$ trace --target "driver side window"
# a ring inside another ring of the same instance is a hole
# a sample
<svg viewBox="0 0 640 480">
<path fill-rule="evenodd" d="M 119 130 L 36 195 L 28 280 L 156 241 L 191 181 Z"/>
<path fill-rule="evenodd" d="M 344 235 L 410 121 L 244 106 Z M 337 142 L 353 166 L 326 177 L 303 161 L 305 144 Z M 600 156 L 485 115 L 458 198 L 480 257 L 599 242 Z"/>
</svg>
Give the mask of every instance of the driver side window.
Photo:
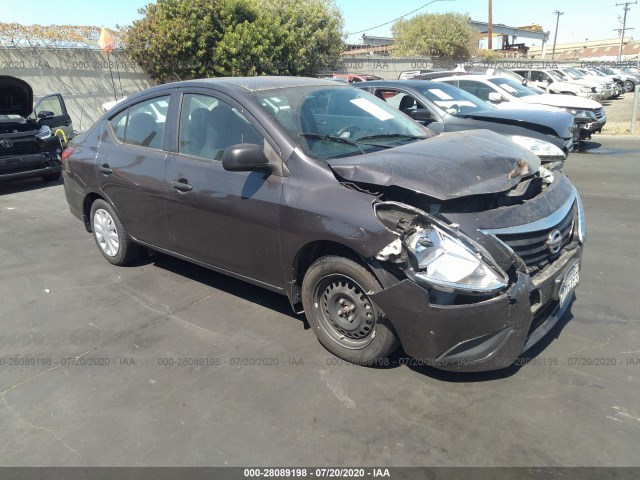
<svg viewBox="0 0 640 480">
<path fill-rule="evenodd" d="M 262 146 L 264 142 L 262 137 L 241 112 L 227 102 L 212 96 L 200 94 L 185 94 L 183 98 L 178 141 L 178 151 L 183 154 L 195 156 L 203 159 L 220 161 L 225 150 L 229 147 L 237 144 L 248 143 Z"/>
</svg>

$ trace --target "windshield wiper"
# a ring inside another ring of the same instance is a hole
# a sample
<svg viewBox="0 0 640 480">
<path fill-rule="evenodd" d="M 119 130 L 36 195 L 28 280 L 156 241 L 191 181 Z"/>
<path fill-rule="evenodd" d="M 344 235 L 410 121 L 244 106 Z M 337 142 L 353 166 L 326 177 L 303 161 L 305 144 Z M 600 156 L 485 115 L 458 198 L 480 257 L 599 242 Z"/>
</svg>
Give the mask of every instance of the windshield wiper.
<svg viewBox="0 0 640 480">
<path fill-rule="evenodd" d="M 355 141 L 369 140 L 380 139 L 388 139 L 393 138 L 413 140 L 420 140 L 430 138 L 426 136 L 420 136 L 404 134 L 396 133 L 389 133 L 387 134 L 379 134 L 360 137 L 354 140 Z"/>
<path fill-rule="evenodd" d="M 361 142 L 362 138 L 356 139 L 350 139 L 337 136 L 321 134 L 313 133 L 300 133 L 300 135 L 304 137 L 332 142 L 341 143 L 351 145 L 357 147 L 362 154 L 366 153 L 361 147 L 361 145 L 366 145 L 386 149 L 393 147 L 389 145 L 383 145 L 372 143 Z"/>
<path fill-rule="evenodd" d="M 361 153 L 365 153 L 364 152 L 358 143 L 352 140 L 336 136 L 328 135 L 313 133 L 300 133 L 300 136 L 308 138 L 326 141 L 346 144 L 357 147 Z"/>
</svg>

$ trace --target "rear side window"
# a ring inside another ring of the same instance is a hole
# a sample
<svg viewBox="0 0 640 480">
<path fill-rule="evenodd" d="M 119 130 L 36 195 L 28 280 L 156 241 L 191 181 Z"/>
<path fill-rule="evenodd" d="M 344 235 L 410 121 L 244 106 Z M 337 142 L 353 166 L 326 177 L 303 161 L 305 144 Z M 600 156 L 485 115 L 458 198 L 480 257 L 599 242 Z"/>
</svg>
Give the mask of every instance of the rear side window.
<svg viewBox="0 0 640 480">
<path fill-rule="evenodd" d="M 126 124 L 128 109 L 127 109 L 113 117 L 110 121 L 111 127 L 117 139 L 121 142 L 125 142 L 125 134 Z"/>
<path fill-rule="evenodd" d="M 110 119 L 110 125 L 117 139 L 122 142 L 128 144 L 156 149 L 162 149 L 170 96 L 159 97 L 139 103 L 130 107 L 126 110 L 118 113 Z"/>
</svg>

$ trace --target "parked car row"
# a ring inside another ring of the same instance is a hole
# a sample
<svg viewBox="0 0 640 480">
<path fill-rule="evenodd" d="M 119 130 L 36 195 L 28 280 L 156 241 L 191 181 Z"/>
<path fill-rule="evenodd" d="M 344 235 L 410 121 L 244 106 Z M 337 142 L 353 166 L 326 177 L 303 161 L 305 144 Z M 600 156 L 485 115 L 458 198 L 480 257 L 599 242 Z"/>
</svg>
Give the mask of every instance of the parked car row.
<svg viewBox="0 0 640 480">
<path fill-rule="evenodd" d="M 186 81 L 159 86 L 131 96 L 113 106 L 88 131 L 71 140 L 63 166 L 64 190 L 71 211 L 93 235 L 99 252 L 112 264 L 124 266 L 147 249 L 163 252 L 286 295 L 295 311 L 304 313 L 319 341 L 334 355 L 356 364 L 380 365 L 400 344 L 408 354 L 434 367 L 458 371 L 505 369 L 547 334 L 570 307 L 578 281 L 585 235 L 584 213 L 578 193 L 562 171 L 552 171 L 542 165 L 547 156 L 562 158 L 571 146 L 571 114 L 538 110 L 530 121 L 523 121 L 512 110 L 500 111 L 452 85 L 425 81 L 362 82 L 356 87 L 329 80 L 283 77 L 253 77 Z M 455 126 L 473 123 L 484 126 L 502 125 L 503 134 Z"/>
<path fill-rule="evenodd" d="M 441 81 L 435 82 L 420 80 L 385 80 L 361 83 L 356 86 L 365 90 L 386 101 L 393 106 L 421 123 L 435 133 L 487 129 L 504 135 L 516 143 L 532 151 L 551 169 L 560 168 L 573 148 L 574 140 L 573 116 L 569 113 L 557 111 L 516 109 L 502 110 L 459 88 Z"/>
<path fill-rule="evenodd" d="M 537 69 L 533 68 L 509 70 L 478 65 L 473 65 L 451 71 L 435 71 L 423 72 L 412 79 L 429 80 L 448 83 L 462 89 L 499 109 L 560 110 L 572 114 L 574 118 L 575 148 L 579 147 L 580 140 L 589 139 L 595 133 L 601 132 L 606 123 L 606 112 L 600 101 L 605 98 L 616 98 L 627 88 L 621 78 L 604 72 L 573 68 L 555 69 Z"/>
</svg>

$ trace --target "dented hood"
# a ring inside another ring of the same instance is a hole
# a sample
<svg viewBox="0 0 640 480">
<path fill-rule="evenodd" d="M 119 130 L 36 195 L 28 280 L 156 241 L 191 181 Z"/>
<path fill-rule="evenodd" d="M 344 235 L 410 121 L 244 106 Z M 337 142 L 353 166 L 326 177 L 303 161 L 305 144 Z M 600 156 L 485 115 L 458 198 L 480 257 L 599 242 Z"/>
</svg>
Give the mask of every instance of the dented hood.
<svg viewBox="0 0 640 480">
<path fill-rule="evenodd" d="M 402 187 L 441 200 L 445 200 L 472 195 L 504 192 L 515 186 L 524 178 L 537 172 L 541 162 L 536 155 L 498 134 L 487 130 L 470 131 L 442 134 L 433 138 L 366 155 L 326 160 L 338 177 L 347 181 L 374 185 Z"/>
<path fill-rule="evenodd" d="M 467 118 L 509 125 L 519 126 L 543 133 L 555 135 L 561 138 L 569 138 L 573 135 L 570 129 L 573 125 L 573 115 L 565 112 L 523 109 L 496 109 L 494 110 L 485 110 L 475 113 L 461 115 Z"/>
<path fill-rule="evenodd" d="M 26 81 L 10 76 L 0 76 L 0 115 L 19 115 L 22 117 L 26 117 L 30 115 L 33 109 L 33 92 L 32 88 Z"/>
</svg>

